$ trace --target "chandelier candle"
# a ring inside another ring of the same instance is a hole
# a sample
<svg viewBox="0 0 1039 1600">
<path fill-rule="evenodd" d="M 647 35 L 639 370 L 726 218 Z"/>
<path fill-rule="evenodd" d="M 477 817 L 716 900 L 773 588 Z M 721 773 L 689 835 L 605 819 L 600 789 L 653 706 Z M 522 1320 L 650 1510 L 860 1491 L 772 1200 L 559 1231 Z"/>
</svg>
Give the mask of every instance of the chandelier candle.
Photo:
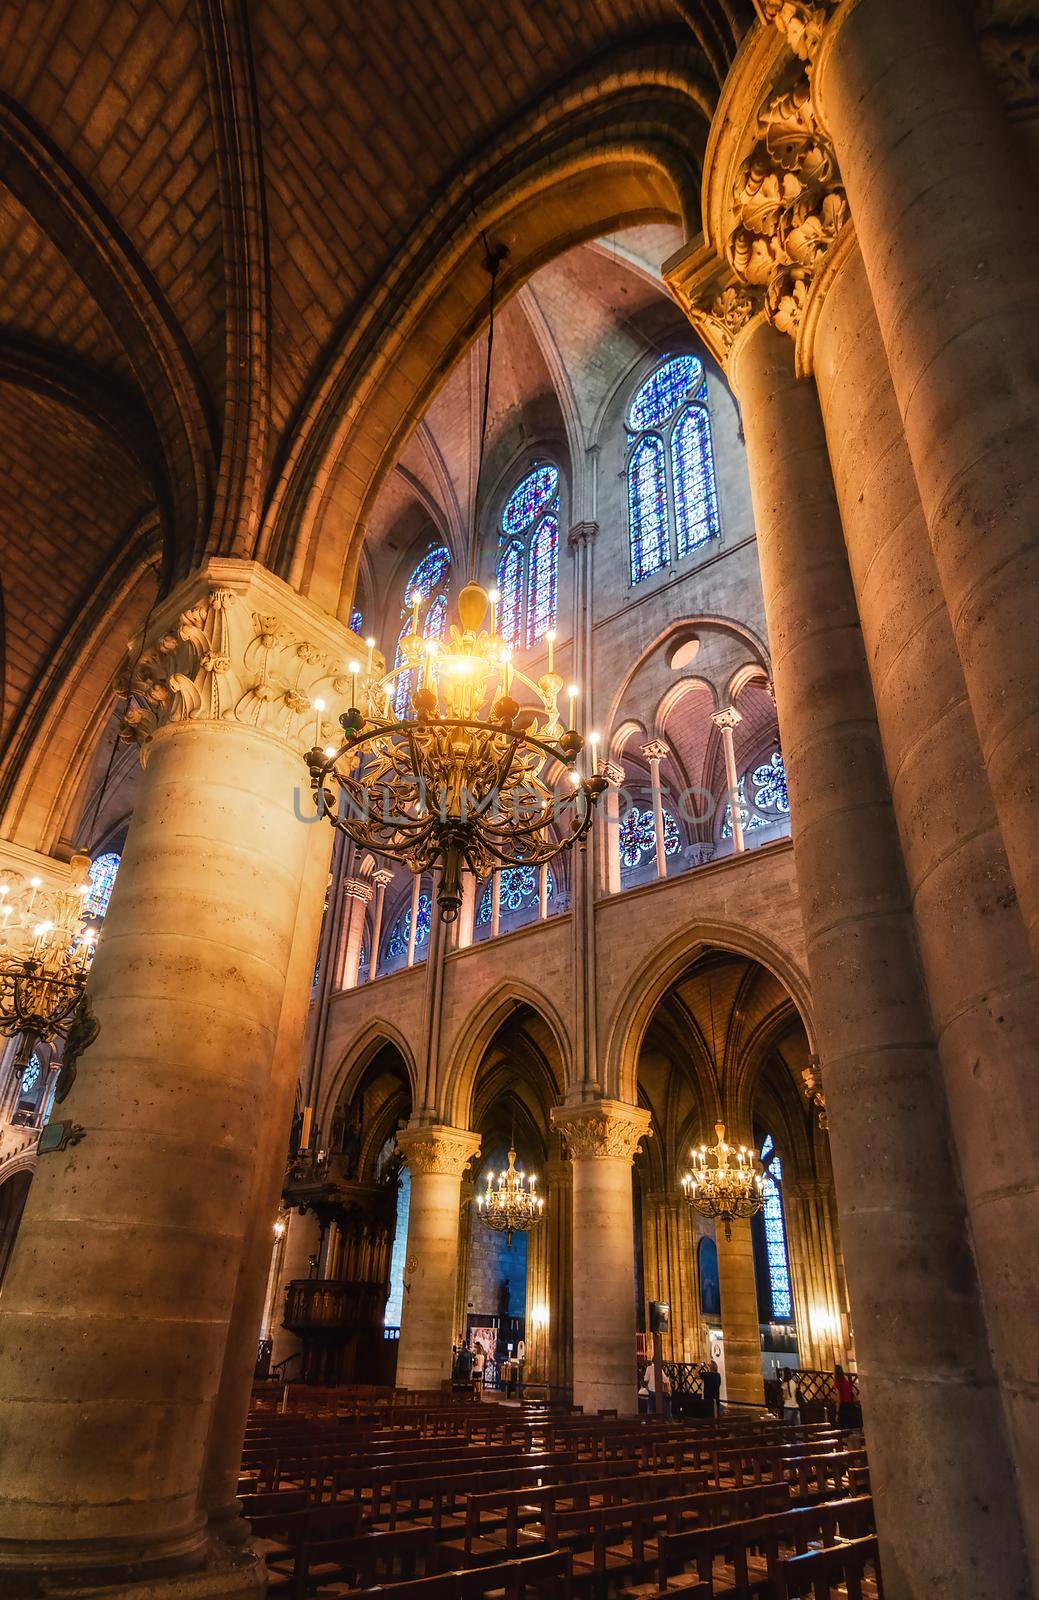
<svg viewBox="0 0 1039 1600">
<path fill-rule="evenodd" d="M 724 1221 L 726 1239 L 731 1239 L 732 1220 L 745 1220 L 762 1210 L 764 1203 L 764 1178 L 761 1165 L 751 1150 L 744 1146 L 737 1148 L 726 1143 L 724 1123 L 715 1124 L 716 1144 L 710 1148 L 705 1145 L 691 1150 L 692 1169 L 681 1178 L 686 1200 L 701 1214 Z"/>
<path fill-rule="evenodd" d="M 422 594 L 412 592 L 412 630 L 402 639 L 399 663 L 388 673 L 354 674 L 355 703 L 340 719 L 345 741 L 330 754 L 321 746 L 320 729 L 307 758 L 317 809 L 365 850 L 403 862 L 415 873 L 439 871 L 438 904 L 443 921 L 454 921 L 461 905 L 463 866 L 482 879 L 497 867 L 537 866 L 586 840 L 597 803 L 608 782 L 596 769 L 583 776 L 577 762 L 585 742 L 573 726 L 577 685 L 568 691 L 570 727 L 564 729 L 557 705 L 564 681 L 552 670 L 535 681 L 514 666 L 508 642 L 496 631 L 496 608 L 483 587 L 470 581 L 457 598 L 457 622 L 451 623 L 443 642 L 423 638 L 418 627 Z M 393 708 L 407 692 L 404 717 L 395 721 Z M 513 696 L 527 691 L 526 705 Z M 491 628 L 483 626 L 491 605 Z"/>
<path fill-rule="evenodd" d="M 494 1172 L 488 1172 L 485 1193 L 477 1196 L 477 1206 L 480 1217 L 487 1227 L 506 1234 L 506 1244 L 511 1245 L 512 1232 L 526 1232 L 541 1219 L 544 1207 L 544 1199 L 536 1193 L 536 1179 L 535 1175 L 526 1176 L 515 1168 L 516 1150 L 511 1147 L 508 1153 L 508 1166 L 498 1174 L 496 1186 Z"/>
</svg>

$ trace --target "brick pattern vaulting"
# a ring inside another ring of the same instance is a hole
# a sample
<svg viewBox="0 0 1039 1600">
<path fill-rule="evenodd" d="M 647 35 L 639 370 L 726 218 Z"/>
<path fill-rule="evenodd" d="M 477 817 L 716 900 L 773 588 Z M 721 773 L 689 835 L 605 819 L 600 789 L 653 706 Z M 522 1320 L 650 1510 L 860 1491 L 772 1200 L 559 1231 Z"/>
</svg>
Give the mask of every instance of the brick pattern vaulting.
<svg viewBox="0 0 1039 1600">
<path fill-rule="evenodd" d="M 438 251 L 471 252 L 483 226 L 507 236 L 520 173 L 533 173 L 523 205 L 571 171 L 582 149 L 625 164 L 591 201 L 586 177 L 569 179 L 537 264 L 516 251 L 512 293 L 535 266 L 611 225 L 609 194 L 629 220 L 676 222 L 695 212 L 699 162 L 718 89 L 753 13 L 750 0 L 502 0 L 357 8 L 339 0 L 113 0 L 113 4 L 13 0 L 0 11 L 0 381 L 4 386 L 0 504 L 4 740 L 0 768 L 15 747 L 25 757 L 24 715 L 78 610 L 103 608 L 106 583 L 133 551 L 143 592 L 149 563 L 169 582 L 210 550 L 260 556 L 330 605 L 350 590 L 364 536 L 353 536 L 365 504 L 450 367 L 478 331 L 485 309 L 480 271 L 457 274 Z M 399 329 L 414 308 L 432 317 L 406 363 Z M 329 543 L 322 497 L 334 507 L 336 532 Z M 153 533 L 132 541 L 147 513 Z"/>
</svg>

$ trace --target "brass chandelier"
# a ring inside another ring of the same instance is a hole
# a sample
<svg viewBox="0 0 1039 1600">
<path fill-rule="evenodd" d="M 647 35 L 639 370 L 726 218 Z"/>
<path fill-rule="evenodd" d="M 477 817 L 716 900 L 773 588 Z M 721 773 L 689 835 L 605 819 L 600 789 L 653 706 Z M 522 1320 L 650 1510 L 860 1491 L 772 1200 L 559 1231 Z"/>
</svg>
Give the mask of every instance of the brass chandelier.
<svg viewBox="0 0 1039 1600">
<path fill-rule="evenodd" d="M 731 1239 L 731 1221 L 747 1219 L 760 1211 L 764 1204 L 764 1177 L 761 1165 L 752 1151 L 745 1146 L 735 1147 L 725 1142 L 725 1125 L 719 1122 L 715 1127 L 716 1143 L 712 1148 L 702 1145 L 691 1149 L 692 1167 L 681 1179 L 686 1200 L 701 1214 L 725 1222 L 725 1239 Z"/>
<path fill-rule="evenodd" d="M 26 1035 L 34 1042 L 48 1042 L 67 1034 L 80 1004 L 97 934 L 85 912 L 90 857 L 76 854 L 70 864 L 70 887 L 47 892 L 36 877 L 12 891 L 10 883 L 0 883 L 0 1036 Z"/>
<path fill-rule="evenodd" d="M 597 770 L 597 738 L 591 736 L 591 761 L 581 762 L 585 741 L 573 726 L 578 686 L 569 686 L 565 724 L 559 707 L 565 681 L 554 669 L 553 636 L 549 634 L 547 671 L 536 681 L 514 667 L 511 647 L 498 629 L 497 595 L 475 582 L 478 519 L 475 506 L 469 553 L 469 579 L 457 598 L 457 616 L 443 640 L 423 637 L 420 629 L 421 591 L 408 596 L 413 615 L 391 671 L 374 670 L 374 639 L 369 639 L 366 670 L 352 662 L 353 704 L 339 719 L 344 742 L 324 746 L 323 703 L 316 702 L 315 746 L 306 754 L 317 808 L 362 848 L 405 863 L 413 873 L 440 871 L 437 898 L 442 921 L 453 922 L 461 907 L 463 866 L 480 879 L 497 867 L 544 864 L 585 839 L 607 780 Z M 484 451 L 494 326 L 495 283 L 504 250 L 488 255 L 491 289 L 480 464 Z"/>
<path fill-rule="evenodd" d="M 506 1234 L 506 1244 L 511 1246 L 512 1232 L 528 1232 L 541 1218 L 544 1208 L 544 1199 L 536 1193 L 537 1178 L 516 1169 L 516 1149 L 511 1147 L 508 1153 L 508 1166 L 497 1174 L 497 1182 L 493 1171 L 488 1171 L 485 1192 L 475 1198 L 480 1219 L 490 1228 Z"/>
</svg>

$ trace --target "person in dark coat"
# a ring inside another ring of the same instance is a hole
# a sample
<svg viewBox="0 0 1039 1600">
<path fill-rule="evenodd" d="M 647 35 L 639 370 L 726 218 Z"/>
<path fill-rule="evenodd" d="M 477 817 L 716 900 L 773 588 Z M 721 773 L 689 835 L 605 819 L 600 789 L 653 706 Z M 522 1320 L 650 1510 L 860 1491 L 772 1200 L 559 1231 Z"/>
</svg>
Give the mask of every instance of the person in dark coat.
<svg viewBox="0 0 1039 1600">
<path fill-rule="evenodd" d="M 721 1375 L 716 1361 L 712 1360 L 703 1374 L 703 1393 L 704 1399 L 710 1406 L 712 1415 L 717 1416 L 720 1402 Z"/>
</svg>

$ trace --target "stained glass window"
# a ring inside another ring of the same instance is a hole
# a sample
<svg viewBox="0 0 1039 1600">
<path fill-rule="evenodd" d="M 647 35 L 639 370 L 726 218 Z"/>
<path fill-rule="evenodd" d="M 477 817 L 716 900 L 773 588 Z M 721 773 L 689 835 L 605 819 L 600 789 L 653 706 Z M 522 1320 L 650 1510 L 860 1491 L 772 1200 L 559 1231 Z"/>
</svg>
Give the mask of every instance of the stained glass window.
<svg viewBox="0 0 1039 1600">
<path fill-rule="evenodd" d="M 542 517 L 531 542 L 529 560 L 530 570 L 527 621 L 527 647 L 539 641 L 555 625 L 556 610 L 558 532 L 558 519 L 554 510 Z"/>
<path fill-rule="evenodd" d="M 768 827 L 785 821 L 789 816 L 789 802 L 783 758 L 780 750 L 775 750 L 768 762 L 757 765 L 743 775 L 738 786 L 740 816 L 744 832 Z M 731 807 L 726 804 L 721 835 L 725 840 L 732 837 Z M 748 792 L 752 792 L 753 802 L 748 804 Z"/>
<path fill-rule="evenodd" d="M 539 870 L 531 864 L 502 870 L 500 876 L 500 910 L 504 915 L 538 903 L 539 898 Z M 478 923 L 487 925 L 492 921 L 493 907 L 493 880 L 488 878 L 482 894 L 478 914 Z M 550 868 L 547 877 L 547 897 L 550 902 L 555 896 L 555 880 Z"/>
<path fill-rule="evenodd" d="M 351 613 L 350 620 L 350 630 L 359 636 L 363 628 L 363 615 L 360 609 L 354 608 Z"/>
<path fill-rule="evenodd" d="M 112 851 L 96 857 L 90 868 L 88 876 L 89 890 L 84 903 L 85 915 L 103 918 L 106 913 L 120 862 L 120 856 Z"/>
<path fill-rule="evenodd" d="M 404 660 L 403 641 L 409 632 L 411 624 L 411 595 L 416 591 L 420 592 L 427 605 L 422 621 L 423 636 L 429 638 L 443 638 L 446 629 L 447 611 L 446 592 L 450 577 L 450 554 L 444 545 L 432 545 L 415 568 L 406 584 L 401 612 L 401 624 L 394 660 L 394 668 L 399 668 Z M 403 719 L 407 714 L 412 685 L 410 671 L 403 671 L 397 679 L 394 700 L 394 712 L 398 719 Z"/>
<path fill-rule="evenodd" d="M 411 1181 L 410 1172 L 406 1164 L 401 1171 L 398 1183 L 396 1222 L 389 1274 L 389 1291 L 384 1314 L 384 1325 L 399 1328 L 402 1319 L 405 1266 L 409 1216 Z"/>
<path fill-rule="evenodd" d="M 652 810 L 633 807 L 620 824 L 619 837 L 622 865 L 631 868 L 635 867 L 647 856 L 655 853 L 656 845 L 655 817 Z M 663 809 L 664 847 L 666 856 L 674 856 L 681 848 L 681 834 L 676 818 L 669 810 Z"/>
<path fill-rule="evenodd" d="M 784 762 L 781 752 L 777 750 L 772 755 L 768 763 L 763 764 L 754 769 L 751 775 L 751 783 L 755 787 L 754 800 L 755 806 L 763 810 L 774 810 L 784 814 L 790 813 Z"/>
<path fill-rule="evenodd" d="M 668 558 L 668 516 L 664 450 L 661 440 L 654 435 L 647 435 L 636 448 L 628 468 L 631 581 L 635 584 L 666 566 Z"/>
<path fill-rule="evenodd" d="M 34 1051 L 31 1055 L 22 1073 L 20 1085 L 20 1095 L 26 1098 L 34 1094 L 38 1085 L 42 1070 L 42 1065 L 39 1055 Z"/>
<path fill-rule="evenodd" d="M 772 1135 L 766 1135 L 759 1157 L 766 1168 L 763 1183 L 764 1204 L 762 1214 L 770 1280 L 772 1313 L 773 1321 L 790 1321 L 793 1314 L 784 1213 L 781 1193 L 782 1173 L 781 1160 L 775 1151 Z"/>
<path fill-rule="evenodd" d="M 696 404 L 689 407 L 679 420 L 672 433 L 671 450 L 678 556 L 683 557 L 719 533 L 719 522 L 709 415 L 705 406 Z"/>
<path fill-rule="evenodd" d="M 549 463 L 535 468 L 523 478 L 506 503 L 501 520 L 502 531 L 507 535 L 521 534 L 556 500 L 558 489 L 558 470 Z"/>
<path fill-rule="evenodd" d="M 704 382 L 702 365 L 693 355 L 683 355 L 663 361 L 640 387 L 629 409 L 628 431 L 636 434 L 646 429 L 660 427 L 695 393 L 699 392 Z"/>
<path fill-rule="evenodd" d="M 681 559 L 721 532 L 704 369 L 695 357 L 688 355 L 666 359 L 639 388 L 629 410 L 627 424 L 633 447 L 628 467 L 629 530 L 632 584 L 667 567 L 673 552 Z"/>
<path fill-rule="evenodd" d="M 389 937 L 387 949 L 389 957 L 397 957 L 407 954 L 410 937 L 411 921 L 411 905 L 400 913 L 395 921 Z M 415 942 L 416 950 L 427 942 L 430 934 L 432 915 L 432 903 L 429 894 L 423 893 L 419 895 Z"/>
<path fill-rule="evenodd" d="M 503 639 L 512 647 L 519 648 L 521 640 L 523 594 L 523 545 L 517 540 L 513 540 L 500 555 L 496 571 L 496 581 L 499 592 L 498 617 L 498 628 Z"/>
</svg>

